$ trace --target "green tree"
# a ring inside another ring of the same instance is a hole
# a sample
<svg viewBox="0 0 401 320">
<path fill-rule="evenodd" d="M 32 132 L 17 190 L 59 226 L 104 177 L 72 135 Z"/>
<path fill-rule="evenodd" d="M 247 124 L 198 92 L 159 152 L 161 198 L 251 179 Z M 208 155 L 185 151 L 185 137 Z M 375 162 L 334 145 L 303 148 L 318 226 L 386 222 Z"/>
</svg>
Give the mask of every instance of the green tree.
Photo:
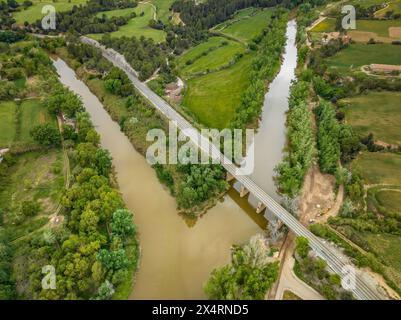
<svg viewBox="0 0 401 320">
<path fill-rule="evenodd" d="M 38 125 L 33 128 L 30 133 L 34 140 L 40 144 L 47 147 L 55 147 L 59 146 L 61 142 L 60 135 L 60 134 L 57 128 L 52 125 L 48 123 Z"/>
<path fill-rule="evenodd" d="M 302 258 L 306 258 L 307 257 L 310 250 L 309 243 L 308 239 L 304 237 L 298 237 L 296 240 L 296 251 L 298 255 Z"/>
<path fill-rule="evenodd" d="M 111 229 L 113 234 L 123 237 L 131 236 L 131 235 L 135 234 L 136 230 L 136 228 L 133 222 L 133 216 L 131 212 L 129 210 L 125 209 L 120 209 L 116 211 L 113 214 L 111 225 Z"/>
</svg>

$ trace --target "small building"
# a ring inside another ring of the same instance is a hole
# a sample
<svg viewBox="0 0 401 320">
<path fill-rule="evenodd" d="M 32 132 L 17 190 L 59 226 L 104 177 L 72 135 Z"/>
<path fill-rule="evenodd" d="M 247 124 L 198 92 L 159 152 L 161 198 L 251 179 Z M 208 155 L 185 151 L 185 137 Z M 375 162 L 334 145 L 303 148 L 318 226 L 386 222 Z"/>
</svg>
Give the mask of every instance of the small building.
<svg viewBox="0 0 401 320">
<path fill-rule="evenodd" d="M 371 64 L 369 67 L 369 68 L 372 72 L 379 73 L 384 73 L 389 74 L 394 72 L 398 72 L 401 73 L 401 67 L 400 65 L 396 65 L 378 64 Z"/>
</svg>

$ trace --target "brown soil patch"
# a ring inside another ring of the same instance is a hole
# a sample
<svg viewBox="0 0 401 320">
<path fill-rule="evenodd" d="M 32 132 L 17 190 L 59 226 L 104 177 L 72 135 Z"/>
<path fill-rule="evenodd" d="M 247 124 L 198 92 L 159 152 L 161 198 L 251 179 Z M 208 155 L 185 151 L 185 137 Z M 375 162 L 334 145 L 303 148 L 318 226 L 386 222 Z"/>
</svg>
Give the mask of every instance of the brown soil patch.
<svg viewBox="0 0 401 320">
<path fill-rule="evenodd" d="M 304 225 L 308 225 L 311 219 L 317 220 L 326 216 L 330 213 L 330 215 L 334 214 L 336 210 L 332 210 L 342 205 L 337 205 L 337 201 L 342 203 L 342 198 L 337 200 L 334 192 L 335 190 L 335 178 L 330 175 L 322 174 L 319 169 L 318 165 L 314 165 L 309 171 L 306 177 L 304 184 L 303 193 L 300 200 L 299 210 L 300 220 Z"/>
<path fill-rule="evenodd" d="M 390 43 L 395 39 L 392 39 L 388 37 L 383 37 L 376 35 L 378 34 L 374 32 L 356 31 L 348 31 L 348 34 L 352 39 L 353 40 L 357 42 L 362 42 L 366 43 L 367 42 L 371 39 L 373 39 L 376 41 L 386 43 Z"/>
<path fill-rule="evenodd" d="M 392 38 L 401 38 L 401 27 L 390 27 L 389 30 L 389 36 Z"/>
</svg>

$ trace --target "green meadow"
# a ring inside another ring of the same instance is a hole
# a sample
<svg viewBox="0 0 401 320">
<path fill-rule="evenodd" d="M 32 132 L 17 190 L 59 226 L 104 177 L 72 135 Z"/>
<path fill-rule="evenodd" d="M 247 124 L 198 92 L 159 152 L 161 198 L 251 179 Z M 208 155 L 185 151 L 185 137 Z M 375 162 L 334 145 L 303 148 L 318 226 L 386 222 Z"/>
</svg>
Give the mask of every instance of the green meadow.
<svg viewBox="0 0 401 320">
<path fill-rule="evenodd" d="M 235 111 L 240 102 L 241 95 L 248 85 L 248 79 L 252 57 L 246 54 L 240 61 L 230 68 L 188 80 L 184 96 L 183 105 L 186 110 L 190 112 L 193 117 L 199 122 L 208 127 L 221 129 L 227 127 L 234 116 Z"/>
<path fill-rule="evenodd" d="M 0 148 L 7 147 L 11 145 L 15 138 L 16 132 L 16 110 L 17 106 L 13 101 L 9 101 L 5 102 L 3 100 L 0 104 L 0 132 L 1 130 L 0 139 Z"/>
<path fill-rule="evenodd" d="M 45 107 L 37 100 L 31 99 L 33 100 L 24 100 L 18 104 L 13 101 L 0 102 L 0 130 L 1 134 L 0 139 L 0 147 L 9 147 L 15 144 L 29 145 L 34 144 L 34 142 L 30 134 L 31 130 L 34 126 L 48 122 L 53 124 L 56 126 L 56 120 L 50 115 L 48 113 Z"/>
<path fill-rule="evenodd" d="M 225 39 L 221 37 L 212 37 L 206 42 L 191 49 L 179 59 L 178 63 L 181 75 L 185 78 L 198 73 L 205 72 L 223 67 L 230 63 L 234 58 L 236 54 L 245 53 L 245 46 L 238 42 Z"/>
<path fill-rule="evenodd" d="M 362 136 L 366 136 L 370 133 L 374 134 L 375 139 L 391 144 L 401 145 L 401 132 L 400 128 L 401 118 L 401 92 L 370 92 L 366 94 L 342 100 L 346 105 L 345 110 L 347 123 L 353 126 L 357 133 Z"/>
<path fill-rule="evenodd" d="M 151 0 L 151 3 L 155 5 L 157 9 L 157 18 L 161 20 L 163 23 L 167 23 L 169 20 L 170 15 L 170 11 L 169 10 L 171 6 L 175 1 L 176 0 Z"/>
<path fill-rule="evenodd" d="M 401 20 L 357 20 L 356 29 L 357 31 L 372 32 L 376 33 L 378 36 L 385 37 L 389 37 L 389 28 L 392 27 L 401 27 Z"/>
<path fill-rule="evenodd" d="M 353 171 L 359 173 L 365 180 L 366 184 L 371 185 L 373 184 L 378 185 L 399 185 L 401 182 L 401 155 L 393 153 L 376 152 L 374 153 L 368 152 L 364 152 L 353 162 L 352 167 Z"/>
<path fill-rule="evenodd" d="M 318 24 L 311 30 L 309 31 L 317 33 L 326 32 L 331 32 L 335 31 L 336 20 L 333 18 L 326 18 L 326 19 L 322 21 Z"/>
<path fill-rule="evenodd" d="M 32 23 L 41 18 L 45 15 L 42 12 L 42 8 L 46 5 L 50 5 L 54 6 L 57 12 L 67 11 L 71 9 L 74 5 L 85 4 L 88 0 L 58 0 L 54 2 L 46 0 L 46 1 L 35 0 L 31 0 L 33 3 L 33 5 L 24 10 L 19 11 L 14 14 L 15 19 L 18 24 L 22 24 L 26 21 Z M 25 0 L 17 0 L 18 3 L 23 3 Z"/>
<path fill-rule="evenodd" d="M 215 27 L 214 30 L 223 34 L 234 38 L 239 40 L 243 42 L 248 42 L 260 34 L 266 27 L 268 23 L 271 16 L 272 10 L 264 10 L 248 9 L 242 13 L 241 11 L 233 18 Z"/>
<path fill-rule="evenodd" d="M 157 30 L 149 27 L 149 21 L 154 19 L 155 14 L 155 10 L 152 4 L 148 3 L 140 3 L 136 8 L 132 8 L 119 10 L 115 10 L 99 13 L 108 15 L 109 17 L 114 16 L 124 16 L 128 15 L 132 12 L 136 12 L 137 17 L 133 18 L 129 21 L 127 25 L 122 26 L 116 31 L 110 33 L 111 37 L 123 37 L 121 36 L 131 37 L 136 36 L 134 37 L 140 38 L 142 35 L 146 38 L 152 38 L 156 42 L 163 42 L 166 36 L 165 32 L 161 30 Z M 104 34 L 91 34 L 90 37 L 97 40 L 101 39 Z M 144 12 L 143 16 L 140 15 Z"/>
<path fill-rule="evenodd" d="M 390 64 L 394 65 L 401 64 L 401 46 L 386 44 L 377 44 L 373 45 L 361 44 L 352 44 L 347 48 L 342 50 L 332 57 L 326 59 L 328 66 L 337 70 L 340 72 L 344 72 L 361 69 L 360 67 L 374 63 L 379 64 Z"/>
</svg>

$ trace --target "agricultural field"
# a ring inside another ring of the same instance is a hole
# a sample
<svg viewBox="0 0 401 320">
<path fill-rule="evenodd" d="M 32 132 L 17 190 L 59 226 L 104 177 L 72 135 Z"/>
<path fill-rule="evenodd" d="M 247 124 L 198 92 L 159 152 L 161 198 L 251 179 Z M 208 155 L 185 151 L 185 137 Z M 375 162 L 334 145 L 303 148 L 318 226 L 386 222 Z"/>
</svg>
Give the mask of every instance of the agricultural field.
<svg viewBox="0 0 401 320">
<path fill-rule="evenodd" d="M 19 206 L 23 201 L 30 200 L 38 201 L 41 205 L 41 213 L 45 215 L 52 214 L 58 205 L 64 187 L 63 160 L 62 150 L 53 149 L 46 152 L 27 152 L 16 157 L 16 163 L 9 170 L 7 177 L 3 177 L 2 182 L 8 187 L 0 190 L 0 199 L 1 207 L 8 209 L 10 219 L 14 219 L 11 215 L 18 215 L 19 211 Z"/>
<path fill-rule="evenodd" d="M 268 24 L 271 14 L 271 10 L 264 10 L 249 8 L 237 12 L 232 19 L 215 27 L 212 31 L 218 36 L 212 37 L 207 41 L 187 51 L 177 60 L 180 76 L 187 81 L 182 104 L 183 109 L 187 112 L 198 122 L 208 127 L 221 129 L 227 127 L 234 117 L 236 108 L 240 105 L 241 96 L 248 85 L 249 73 L 253 55 L 246 53 L 246 44 L 262 32 Z M 238 54 L 244 54 L 240 58 Z M 222 42 L 227 43 L 222 46 Z"/>
<path fill-rule="evenodd" d="M 239 40 L 243 42 L 249 42 L 261 33 L 267 25 L 269 20 L 271 16 L 272 10 L 259 10 L 250 8 L 240 11 L 231 19 L 215 27 L 213 30 L 214 31 Z"/>
<path fill-rule="evenodd" d="M 318 24 L 312 29 L 311 28 L 310 32 L 317 33 L 327 32 L 331 32 L 335 31 L 336 21 L 334 18 L 326 18 Z"/>
<path fill-rule="evenodd" d="M 191 113 L 194 118 L 199 122 L 211 128 L 226 128 L 234 116 L 235 109 L 239 105 L 242 92 L 247 88 L 251 61 L 251 55 L 245 55 L 242 59 L 230 68 L 188 80 L 183 102 L 184 108 Z"/>
<path fill-rule="evenodd" d="M 382 189 L 377 192 L 376 192 L 375 196 L 377 201 L 379 205 L 384 207 L 387 213 L 388 212 L 389 212 L 401 215 L 401 186 L 400 188 L 388 189 Z"/>
<path fill-rule="evenodd" d="M 0 103 L 0 129 L 1 133 L 0 138 L 0 148 L 9 147 L 15 139 L 16 131 L 16 113 L 17 105 L 12 101 L 6 102 L 2 101 Z"/>
<path fill-rule="evenodd" d="M 355 70 L 359 71 L 362 66 L 373 64 L 386 64 L 397 65 L 401 64 L 401 46 L 386 44 L 377 44 L 373 45 L 361 44 L 352 44 L 347 48 L 342 50 L 332 57 L 326 59 L 328 66 L 341 72 L 345 72 Z"/>
<path fill-rule="evenodd" d="M 245 48 L 243 44 L 220 37 L 212 37 L 207 41 L 191 49 L 179 58 L 178 62 L 178 66 L 180 70 L 180 74 L 185 78 L 197 73 L 205 72 L 223 67 L 229 64 L 234 59 L 235 55 L 240 54 L 245 52 Z"/>
<path fill-rule="evenodd" d="M 169 9 L 174 2 L 176 0 L 151 0 L 151 3 L 155 5 L 157 10 L 157 18 L 161 20 L 163 23 L 167 23 L 169 21 L 170 13 Z"/>
<path fill-rule="evenodd" d="M 49 115 L 45 107 L 41 104 L 39 100 L 24 100 L 18 104 L 14 101 L 4 102 L 5 101 L 0 102 L 0 130 L 2 133 L 0 137 L 0 147 L 8 147 L 15 144 L 30 145 L 35 143 L 30 135 L 30 130 L 35 126 L 47 122 L 56 124 L 55 119 Z"/>
<path fill-rule="evenodd" d="M 374 254 L 378 256 L 380 260 L 382 260 L 387 267 L 385 267 L 385 272 L 388 277 L 399 286 L 401 285 L 401 252 L 400 237 L 396 235 L 388 234 L 359 233 L 362 239 L 366 240 Z"/>
<path fill-rule="evenodd" d="M 22 24 L 26 21 L 32 23 L 39 19 L 40 19 L 44 16 L 42 13 L 42 8 L 46 5 L 50 5 L 54 6 L 57 12 L 67 11 L 71 9 L 74 5 L 85 4 L 88 0 L 63 0 L 51 1 L 31 0 L 34 4 L 25 10 L 15 13 L 14 17 L 15 17 L 17 23 Z M 25 0 L 17 0 L 18 3 L 22 4 Z"/>
<path fill-rule="evenodd" d="M 109 33 L 112 37 L 123 37 L 121 36 L 131 37 L 135 36 L 135 37 L 139 38 L 143 36 L 147 38 L 152 38 L 156 42 L 160 42 L 164 41 L 166 36 L 165 32 L 161 30 L 157 30 L 149 27 L 149 21 L 157 17 L 156 12 L 153 5 L 149 3 L 141 3 L 135 8 L 131 8 L 119 10 L 115 10 L 103 12 L 99 13 L 99 15 L 105 14 L 109 16 L 124 16 L 128 15 L 132 12 L 136 12 L 137 17 L 133 18 L 129 21 L 127 25 L 121 26 L 117 31 Z M 91 34 L 90 37 L 96 40 L 100 40 L 103 34 Z M 142 12 L 144 14 L 141 16 Z"/>
<path fill-rule="evenodd" d="M 401 40 L 401 20 L 357 20 L 356 26 L 356 30 L 347 31 L 348 33 L 354 41 L 359 42 L 366 42 L 372 39 L 377 41 L 386 43 L 390 43 L 395 40 Z"/>
<path fill-rule="evenodd" d="M 401 155 L 393 153 L 387 153 L 377 152 L 373 153 L 369 152 L 363 152 L 352 164 L 352 170 L 360 174 L 364 178 L 366 185 L 401 185 Z"/>
<path fill-rule="evenodd" d="M 55 118 L 50 115 L 47 110 L 46 107 L 41 104 L 39 100 L 26 100 L 21 103 L 20 108 L 20 133 L 19 140 L 23 142 L 34 142 L 30 134 L 31 129 L 36 126 L 47 122 L 52 124 L 57 125 Z"/>
<path fill-rule="evenodd" d="M 386 13 L 391 11 L 395 14 L 401 14 L 401 0 L 395 0 L 387 2 L 388 6 L 386 8 L 379 10 L 375 13 L 375 17 L 380 18 L 385 17 Z"/>
<path fill-rule="evenodd" d="M 401 132 L 400 128 L 401 118 L 401 92 L 370 92 L 367 94 L 342 100 L 342 102 L 346 105 L 344 109 L 347 121 L 356 131 L 361 136 L 366 136 L 370 133 L 374 134 L 375 139 L 382 141 L 389 144 L 401 145 Z"/>
</svg>

